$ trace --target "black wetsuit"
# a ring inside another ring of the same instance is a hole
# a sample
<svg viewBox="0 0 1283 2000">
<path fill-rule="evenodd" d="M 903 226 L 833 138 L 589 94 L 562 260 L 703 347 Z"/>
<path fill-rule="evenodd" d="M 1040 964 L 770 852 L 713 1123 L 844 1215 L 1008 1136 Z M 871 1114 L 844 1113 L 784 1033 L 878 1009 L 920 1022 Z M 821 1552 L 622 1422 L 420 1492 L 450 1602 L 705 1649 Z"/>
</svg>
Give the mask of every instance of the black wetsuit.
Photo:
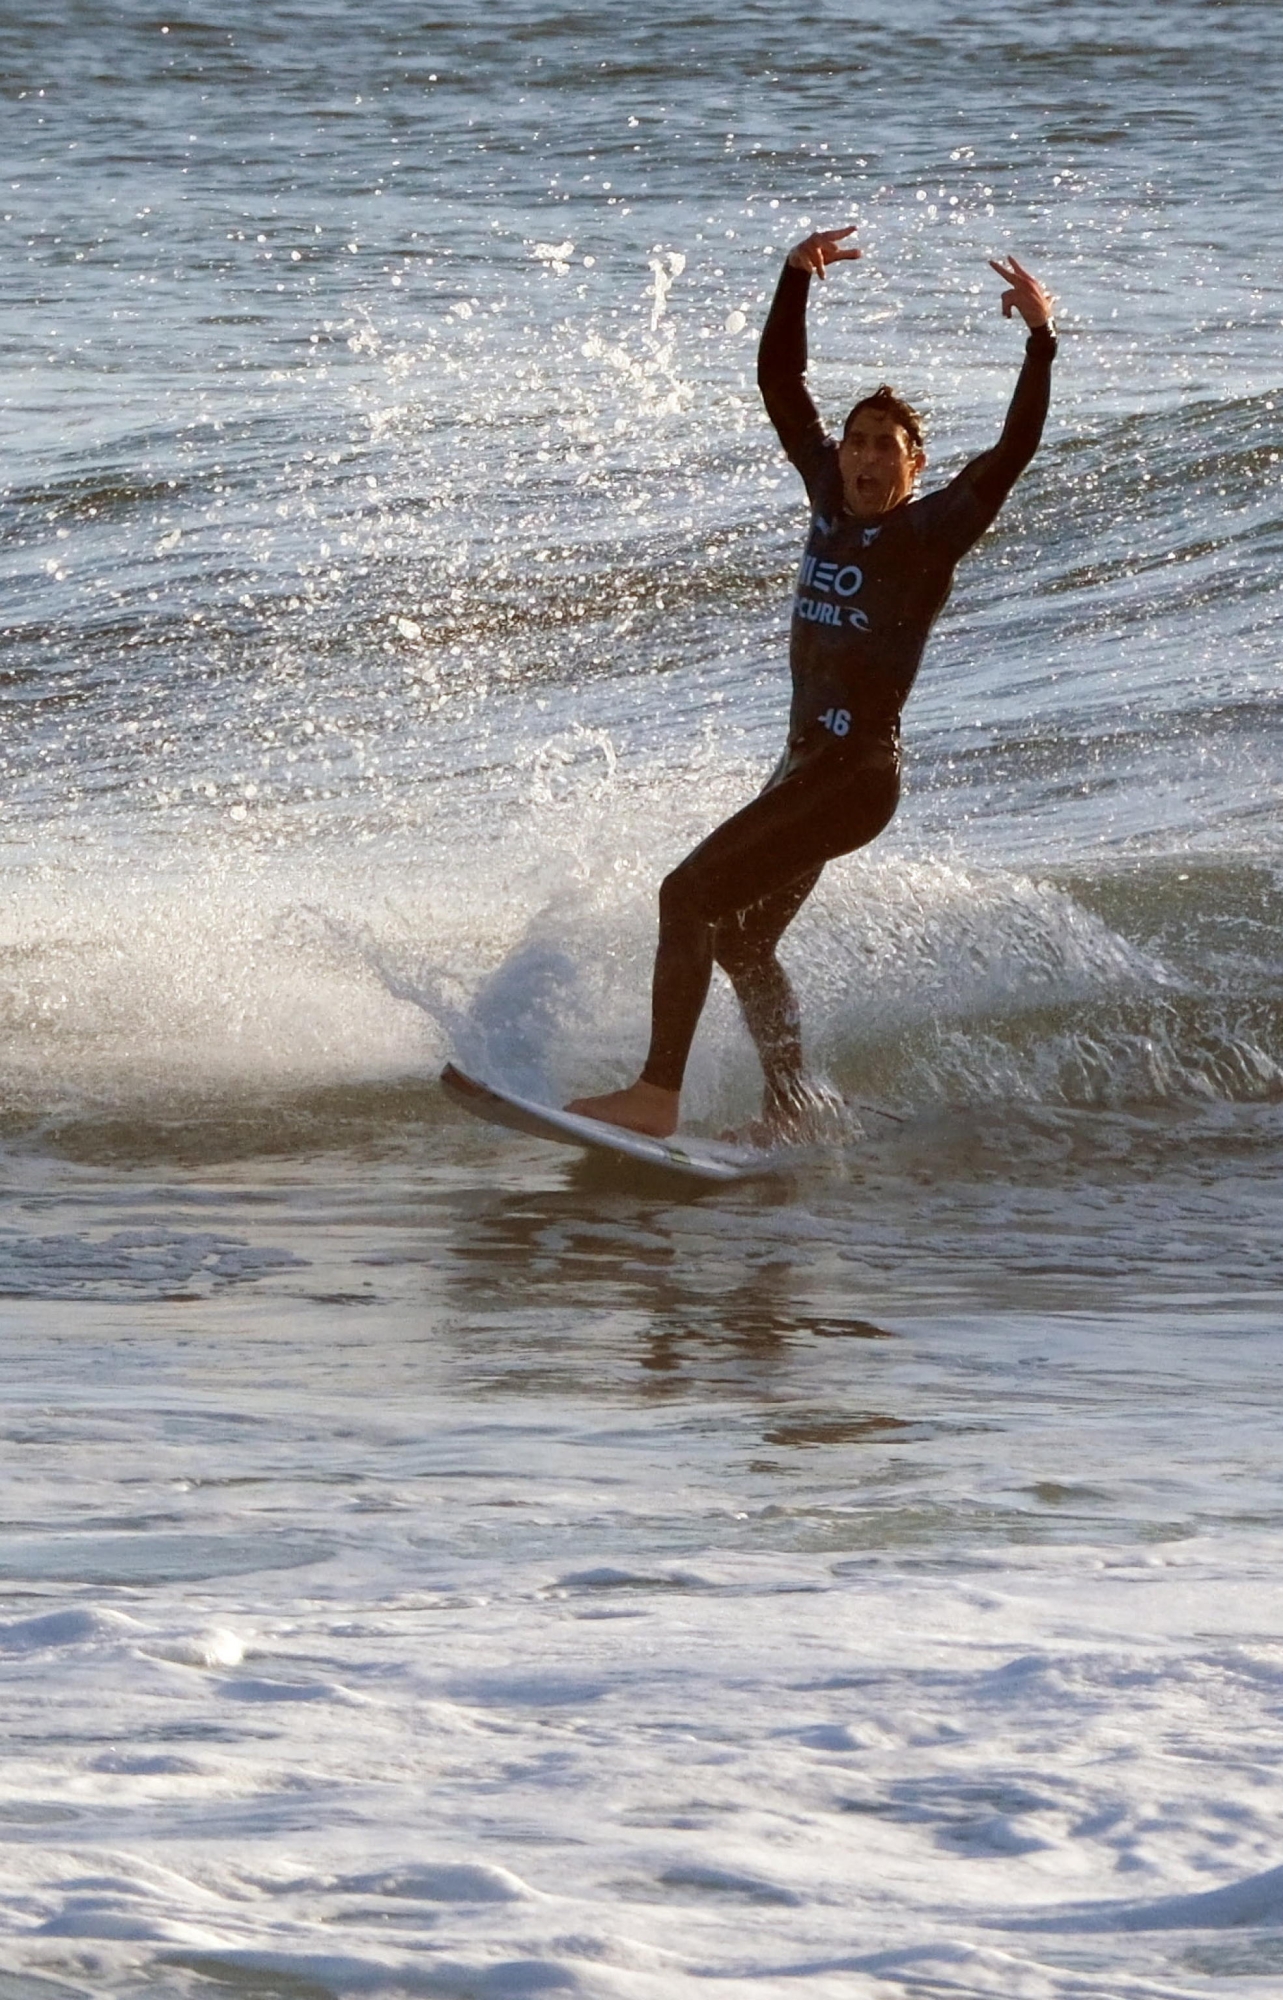
<svg viewBox="0 0 1283 2000">
<path fill-rule="evenodd" d="M 827 435 L 805 384 L 808 273 L 786 264 L 760 342 L 757 376 L 768 414 L 806 486 L 812 519 L 793 602 L 790 651 L 793 692 L 787 750 L 761 794 L 708 837 L 662 884 L 650 1051 L 642 1076 L 654 1085 L 678 1090 L 715 959 L 730 975 L 765 1068 L 769 1099 L 787 1102 L 802 1077 L 796 1000 L 774 951 L 779 938 L 817 882 L 825 862 L 868 843 L 890 822 L 899 797 L 899 719 L 933 624 L 949 594 L 955 565 L 992 523 L 1012 486 L 1037 450 L 1047 409 L 1055 337 L 1048 327 L 1029 334 L 1022 368 L 998 445 L 970 462 L 946 487 L 866 519 L 846 509 L 837 440 Z"/>
</svg>

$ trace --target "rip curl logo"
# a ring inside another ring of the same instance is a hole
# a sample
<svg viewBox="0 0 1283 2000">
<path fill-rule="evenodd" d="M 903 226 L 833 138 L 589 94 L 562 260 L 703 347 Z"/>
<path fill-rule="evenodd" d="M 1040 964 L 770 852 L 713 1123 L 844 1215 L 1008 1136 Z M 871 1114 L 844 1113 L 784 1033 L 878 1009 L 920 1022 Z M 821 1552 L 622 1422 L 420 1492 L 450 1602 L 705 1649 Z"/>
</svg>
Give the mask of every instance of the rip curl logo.
<svg viewBox="0 0 1283 2000">
<path fill-rule="evenodd" d="M 871 627 L 867 614 L 855 607 L 848 608 L 833 602 L 807 596 L 799 592 L 794 601 L 794 615 L 808 622 L 835 627 L 849 627 L 866 633 Z"/>
<path fill-rule="evenodd" d="M 869 631 L 869 619 L 863 611 L 837 600 L 850 600 L 862 590 L 865 572 L 855 563 L 821 559 L 809 553 L 803 557 L 794 602 L 794 615 L 813 624 Z"/>
<path fill-rule="evenodd" d="M 881 534 L 882 530 L 880 526 L 865 527 L 862 533 L 862 546 L 866 549 L 872 545 Z"/>
</svg>

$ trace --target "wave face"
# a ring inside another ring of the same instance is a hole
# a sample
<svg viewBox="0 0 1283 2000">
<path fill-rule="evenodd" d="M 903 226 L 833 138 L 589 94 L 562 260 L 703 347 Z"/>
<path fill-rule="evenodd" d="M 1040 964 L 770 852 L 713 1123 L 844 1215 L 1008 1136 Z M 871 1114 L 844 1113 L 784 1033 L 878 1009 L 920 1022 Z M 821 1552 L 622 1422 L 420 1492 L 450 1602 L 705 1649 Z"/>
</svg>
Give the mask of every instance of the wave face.
<svg viewBox="0 0 1283 2000">
<path fill-rule="evenodd" d="M 279 1136 L 336 1117 L 420 1119 L 426 1078 L 451 1049 L 507 1062 L 550 1089 L 621 1073 L 641 1046 L 655 880 L 773 761 L 787 704 L 783 625 L 802 512 L 752 387 L 753 347 L 783 248 L 815 219 L 858 215 L 867 255 L 814 302 L 812 382 L 830 414 L 888 373 L 928 408 L 933 477 L 946 476 L 1000 422 L 1020 343 L 997 315 L 986 257 L 1012 247 L 1047 271 L 1063 299 L 1064 339 L 1047 442 L 996 531 L 967 564 L 910 706 L 908 801 L 874 854 L 836 867 L 790 943 L 818 1059 L 837 1081 L 930 1114 L 942 1106 L 1259 1107 L 1278 1086 L 1279 489 L 1276 297 L 1254 277 L 1248 174 L 1259 150 L 1254 9 L 1133 11 L 1078 5 L 1033 23 L 990 0 L 957 19 L 926 5 L 892 28 L 819 8 L 814 52 L 775 90 L 777 19 L 765 6 L 692 25 L 670 4 L 625 27 L 610 12 L 505 2 L 481 26 L 386 4 L 356 25 L 339 10 L 229 5 L 216 23 L 127 21 L 88 4 L 63 10 L 57 80 L 31 27 L 0 24 L 13 99 L 7 354 L 11 443 L 0 509 L 7 623 L 0 655 L 6 897 L 0 924 L 0 1097 L 10 1138 L 108 1126 L 140 1135 L 178 1119 L 196 1150 L 266 1116 Z M 756 1088 L 738 1023 L 721 995 L 695 1058 L 692 1109 L 717 1122 Z"/>
</svg>

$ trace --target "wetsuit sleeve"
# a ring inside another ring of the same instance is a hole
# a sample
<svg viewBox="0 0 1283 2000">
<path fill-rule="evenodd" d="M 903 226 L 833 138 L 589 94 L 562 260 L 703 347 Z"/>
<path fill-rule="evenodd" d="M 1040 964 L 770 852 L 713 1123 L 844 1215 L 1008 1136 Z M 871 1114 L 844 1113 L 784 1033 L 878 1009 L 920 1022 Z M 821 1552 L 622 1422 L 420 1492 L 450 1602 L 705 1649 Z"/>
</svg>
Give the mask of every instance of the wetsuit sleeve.
<svg viewBox="0 0 1283 2000">
<path fill-rule="evenodd" d="M 806 386 L 807 349 L 806 312 L 811 273 L 785 263 L 759 344 L 757 376 L 766 410 L 787 455 L 802 476 L 812 496 L 828 457 L 828 443 L 820 416 Z"/>
<path fill-rule="evenodd" d="M 992 524 L 1015 482 L 1030 463 L 1038 447 L 1049 407 L 1051 368 L 1057 349 L 1056 337 L 1049 326 L 1034 329 L 1028 336 L 1024 360 L 998 444 L 970 462 L 940 495 L 941 511 L 958 542 L 958 554 L 968 547 Z"/>
<path fill-rule="evenodd" d="M 1057 351 L 1056 337 L 1048 325 L 1033 330 L 1027 339 L 1025 357 L 998 444 L 969 467 L 971 487 L 982 505 L 997 513 L 1020 474 L 1028 467 L 1039 445 L 1049 405 L 1052 363 Z"/>
</svg>

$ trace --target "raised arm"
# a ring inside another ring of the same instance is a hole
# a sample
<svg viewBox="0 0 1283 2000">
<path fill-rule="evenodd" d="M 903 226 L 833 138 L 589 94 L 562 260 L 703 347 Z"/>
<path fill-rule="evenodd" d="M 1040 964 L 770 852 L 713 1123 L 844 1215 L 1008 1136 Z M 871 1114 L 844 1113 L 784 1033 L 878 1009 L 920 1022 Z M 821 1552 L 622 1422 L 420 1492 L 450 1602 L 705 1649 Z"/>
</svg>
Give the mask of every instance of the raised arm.
<svg viewBox="0 0 1283 2000">
<path fill-rule="evenodd" d="M 806 476 L 811 453 L 824 437 L 822 422 L 805 384 L 807 361 L 806 311 L 811 275 L 824 278 L 828 263 L 859 259 L 859 248 L 844 245 L 855 226 L 815 232 L 789 252 L 759 344 L 757 377 L 766 410 L 788 456 Z"/>
<path fill-rule="evenodd" d="M 1017 313 L 1029 328 L 1025 357 L 998 444 L 971 464 L 968 475 L 973 492 L 987 510 L 996 512 L 1037 451 L 1049 405 L 1051 365 L 1057 351 L 1051 295 L 1013 256 L 1005 263 L 991 260 L 991 267 L 1009 286 L 1001 298 L 1004 317 Z"/>
</svg>

